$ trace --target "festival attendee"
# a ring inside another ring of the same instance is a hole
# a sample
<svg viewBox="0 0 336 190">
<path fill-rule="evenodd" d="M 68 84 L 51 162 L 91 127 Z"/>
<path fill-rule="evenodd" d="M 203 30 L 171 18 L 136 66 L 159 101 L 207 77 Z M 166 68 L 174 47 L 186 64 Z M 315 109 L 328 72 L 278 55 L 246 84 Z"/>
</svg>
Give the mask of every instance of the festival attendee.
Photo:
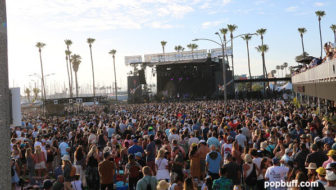
<svg viewBox="0 0 336 190">
<path fill-rule="evenodd" d="M 156 171 L 156 178 L 159 182 L 159 180 L 164 180 L 169 181 L 170 179 L 169 168 L 169 164 L 168 160 L 164 157 L 166 151 L 164 149 L 160 149 L 158 152 L 157 157 L 155 161 Z"/>
<path fill-rule="evenodd" d="M 219 152 L 216 151 L 217 147 L 214 145 L 213 145 L 209 148 L 211 148 L 211 152 L 208 153 L 206 157 L 206 166 L 208 173 L 212 178 L 214 180 L 219 178 L 219 174 L 220 166 L 222 166 L 222 158 Z"/>
<path fill-rule="evenodd" d="M 140 173 L 141 173 L 142 166 L 137 162 L 136 163 L 135 156 L 132 154 L 130 154 L 128 158 L 129 160 L 125 167 L 125 174 L 128 178 L 129 188 L 129 190 L 135 190 L 135 189 L 137 182 L 141 177 Z"/>
<path fill-rule="evenodd" d="M 143 175 L 144 177 L 137 182 L 136 186 L 136 190 L 146 190 L 150 188 L 152 190 L 156 190 L 157 182 L 156 178 L 154 177 L 152 177 L 152 172 L 150 168 L 151 167 L 145 166 L 142 170 Z"/>
<path fill-rule="evenodd" d="M 100 179 L 100 189 L 102 190 L 106 190 L 106 188 L 109 190 L 113 190 L 114 180 L 115 169 L 115 165 L 113 161 L 111 161 L 111 153 L 109 152 L 105 152 L 104 155 L 104 160 L 99 163 L 98 168 Z"/>
<path fill-rule="evenodd" d="M 287 167 L 281 166 L 280 165 L 280 160 L 276 157 L 272 159 L 273 166 L 269 167 L 266 172 L 265 175 L 265 181 L 274 182 L 278 182 L 285 181 L 289 169 Z M 280 187 L 276 188 L 274 187 L 269 188 L 272 190 L 281 189 L 279 190 L 284 190 L 287 188 L 285 187 Z"/>
<path fill-rule="evenodd" d="M 220 178 L 213 181 L 212 189 L 217 190 L 215 189 L 226 190 L 231 190 L 233 186 L 233 183 L 231 179 L 227 178 L 227 172 L 228 174 L 227 168 L 226 170 L 224 166 L 223 168 L 220 169 Z"/>
</svg>

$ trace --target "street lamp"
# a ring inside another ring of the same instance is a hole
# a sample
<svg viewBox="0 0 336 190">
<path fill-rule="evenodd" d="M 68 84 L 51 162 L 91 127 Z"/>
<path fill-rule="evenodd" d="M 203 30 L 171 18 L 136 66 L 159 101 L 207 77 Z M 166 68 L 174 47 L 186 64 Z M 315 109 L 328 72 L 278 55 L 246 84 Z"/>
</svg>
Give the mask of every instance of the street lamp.
<svg viewBox="0 0 336 190">
<path fill-rule="evenodd" d="M 222 50 L 222 56 L 223 74 L 224 92 L 224 101 L 226 104 L 227 100 L 227 93 L 226 86 L 227 88 L 226 79 L 226 70 L 224 60 L 226 45 L 228 43 L 232 40 L 239 37 L 246 35 L 258 35 L 255 33 L 251 33 L 241 34 L 239 35 L 234 37 L 226 42 L 225 43 L 218 32 L 214 33 L 219 36 L 220 42 L 215 41 L 215 40 L 204 38 L 197 38 L 191 41 L 198 41 L 202 40 L 205 41 L 209 41 L 218 45 L 221 46 Z"/>
</svg>

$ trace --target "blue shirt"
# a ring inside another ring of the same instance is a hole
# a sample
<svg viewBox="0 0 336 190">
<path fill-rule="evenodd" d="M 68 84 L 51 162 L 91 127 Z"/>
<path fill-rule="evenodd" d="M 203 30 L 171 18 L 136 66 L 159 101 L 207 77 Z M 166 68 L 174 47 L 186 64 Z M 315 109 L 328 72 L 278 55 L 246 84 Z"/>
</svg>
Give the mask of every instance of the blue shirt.
<svg viewBox="0 0 336 190">
<path fill-rule="evenodd" d="M 132 146 L 128 148 L 128 154 L 134 154 L 138 152 L 144 153 L 144 151 L 142 147 L 137 145 L 132 145 Z"/>
<path fill-rule="evenodd" d="M 110 139 L 115 132 L 115 129 L 113 128 L 108 128 L 108 136 Z"/>
<path fill-rule="evenodd" d="M 222 159 L 221 155 L 217 152 L 215 151 L 211 151 L 213 152 L 209 152 L 206 156 L 206 163 L 208 163 L 208 171 L 212 173 L 219 174 L 220 164 L 220 163 Z M 210 158 L 210 154 L 217 154 L 217 158 L 213 160 L 213 159 Z"/>
<path fill-rule="evenodd" d="M 68 147 L 69 149 L 69 145 L 65 142 L 61 142 L 63 143 L 60 143 L 59 148 L 61 153 L 61 157 L 62 156 L 69 154 L 66 150 Z"/>
</svg>

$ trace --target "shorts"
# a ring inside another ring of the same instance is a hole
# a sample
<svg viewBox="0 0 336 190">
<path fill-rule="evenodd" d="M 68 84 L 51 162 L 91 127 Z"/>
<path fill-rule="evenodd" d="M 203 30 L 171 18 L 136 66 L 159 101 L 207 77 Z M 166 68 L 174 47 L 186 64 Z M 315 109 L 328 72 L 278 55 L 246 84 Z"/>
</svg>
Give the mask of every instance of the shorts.
<svg viewBox="0 0 336 190">
<path fill-rule="evenodd" d="M 36 171 L 37 170 L 41 169 L 45 169 L 46 167 L 46 166 L 45 162 L 39 162 L 41 163 L 36 163 L 35 166 Z"/>
</svg>

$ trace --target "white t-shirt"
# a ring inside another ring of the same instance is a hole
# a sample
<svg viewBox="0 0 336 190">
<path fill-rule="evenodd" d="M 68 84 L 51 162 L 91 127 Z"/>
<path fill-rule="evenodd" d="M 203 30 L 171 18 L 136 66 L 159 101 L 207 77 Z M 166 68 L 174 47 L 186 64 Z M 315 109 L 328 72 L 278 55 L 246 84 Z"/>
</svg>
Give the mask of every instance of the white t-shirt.
<svg viewBox="0 0 336 190">
<path fill-rule="evenodd" d="M 259 158 L 255 158 L 251 161 L 258 167 L 256 168 L 260 169 L 262 158 L 258 157 Z M 261 172 L 257 177 L 257 180 L 260 180 L 264 178 Z"/>
<path fill-rule="evenodd" d="M 173 140 L 176 139 L 178 143 L 181 141 L 179 135 L 175 134 L 170 134 L 168 138 L 168 139 L 171 144 Z"/>
<path fill-rule="evenodd" d="M 79 180 L 71 182 L 71 184 L 73 188 L 71 189 L 78 190 L 82 190 L 82 182 Z"/>
<path fill-rule="evenodd" d="M 284 181 L 285 181 L 285 177 L 286 177 L 289 170 L 289 168 L 282 166 L 270 166 L 266 171 L 265 178 L 269 178 L 269 179 L 270 182 L 275 181 L 273 182 L 279 181 L 277 182 Z M 273 188 L 269 188 L 272 190 L 276 190 L 276 189 L 274 186 Z M 287 189 L 284 187 L 282 188 L 276 188 L 278 189 Z"/>
<path fill-rule="evenodd" d="M 227 143 L 223 144 L 222 149 L 222 150 L 224 154 L 224 158 L 226 158 L 227 154 L 230 153 L 231 153 L 232 149 L 232 144 L 225 144 Z"/>
<path fill-rule="evenodd" d="M 163 180 L 168 179 L 169 181 L 170 177 L 169 170 L 167 168 L 168 164 L 168 160 L 164 158 L 163 159 L 159 158 L 160 159 L 156 159 L 155 162 L 156 165 L 158 170 L 157 169 L 156 179 L 159 180 Z"/>
<path fill-rule="evenodd" d="M 190 147 L 192 143 L 194 143 L 198 144 L 199 143 L 199 139 L 197 137 L 193 137 L 189 139 L 188 142 L 188 143 Z"/>
</svg>

